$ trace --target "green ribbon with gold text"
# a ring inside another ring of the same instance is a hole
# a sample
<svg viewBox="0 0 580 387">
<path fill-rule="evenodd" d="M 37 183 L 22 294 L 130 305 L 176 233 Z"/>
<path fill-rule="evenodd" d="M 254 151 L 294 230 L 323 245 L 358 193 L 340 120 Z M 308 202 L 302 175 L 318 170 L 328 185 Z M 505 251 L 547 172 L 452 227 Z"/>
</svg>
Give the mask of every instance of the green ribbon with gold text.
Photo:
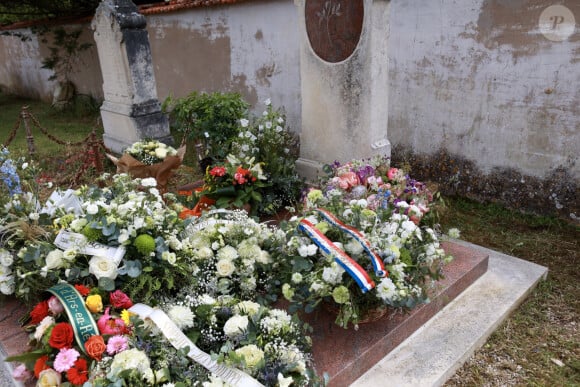
<svg viewBox="0 0 580 387">
<path fill-rule="evenodd" d="M 74 332 L 75 339 L 83 352 L 86 352 L 84 343 L 92 336 L 99 334 L 98 328 L 91 314 L 85 305 L 85 301 L 77 290 L 71 285 L 67 283 L 60 283 L 48 289 L 48 291 L 58 298 L 63 306 Z"/>
</svg>

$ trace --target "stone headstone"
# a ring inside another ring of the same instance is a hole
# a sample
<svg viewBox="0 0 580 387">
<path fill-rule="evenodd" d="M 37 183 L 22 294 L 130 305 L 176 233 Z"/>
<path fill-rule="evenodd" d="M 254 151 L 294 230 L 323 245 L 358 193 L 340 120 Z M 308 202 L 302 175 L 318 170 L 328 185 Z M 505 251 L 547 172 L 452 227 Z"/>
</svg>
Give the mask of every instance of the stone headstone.
<svg viewBox="0 0 580 387">
<path fill-rule="evenodd" d="M 378 154 L 390 156 L 390 143 L 387 136 L 388 106 L 388 62 L 387 53 L 389 5 L 389 0 L 294 0 L 298 8 L 301 33 L 300 55 L 301 71 L 302 121 L 300 158 L 297 164 L 299 172 L 309 180 L 314 181 L 324 165 L 337 160 L 343 162 L 356 158 L 367 158 Z"/>
<path fill-rule="evenodd" d="M 125 148 L 135 142 L 145 138 L 155 139 L 167 143 L 172 143 L 167 116 L 162 113 L 157 94 L 150 47 L 145 17 L 138 13 L 137 7 L 130 0 L 103 0 L 97 9 L 92 23 L 103 79 L 104 102 L 100 109 L 104 128 L 104 144 L 113 151 L 120 153 Z"/>
</svg>

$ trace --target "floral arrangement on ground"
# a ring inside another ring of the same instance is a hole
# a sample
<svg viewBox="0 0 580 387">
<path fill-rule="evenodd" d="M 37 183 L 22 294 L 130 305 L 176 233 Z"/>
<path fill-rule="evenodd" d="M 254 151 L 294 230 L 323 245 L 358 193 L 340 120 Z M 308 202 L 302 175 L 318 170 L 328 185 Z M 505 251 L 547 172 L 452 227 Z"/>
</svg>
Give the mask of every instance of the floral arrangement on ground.
<svg viewBox="0 0 580 387">
<path fill-rule="evenodd" d="M 409 309 L 428 301 L 429 289 L 441 275 L 442 265 L 450 259 L 440 247 L 438 235 L 428 223 L 436 208 L 436 200 L 427 187 L 380 157 L 329 166 L 328 176 L 306 194 L 294 217 L 278 226 L 261 223 L 244 211 L 219 209 L 214 206 L 194 216 L 179 216 L 185 212 L 176 194 L 159 192 L 155 178 L 133 178 L 127 174 L 105 175 L 94 185 L 62 190 L 38 182 L 39 169 L 33 161 L 12 160 L 5 149 L 0 160 L 0 179 L 6 188 L 0 195 L 0 291 L 34 304 L 28 327 L 35 350 L 18 359 L 27 365 L 17 368 L 17 376 L 25 378 L 30 370 L 43 383 L 104 386 L 140 384 L 161 385 L 222 385 L 231 376 L 271 385 L 315 385 L 323 382 L 314 375 L 307 329 L 293 313 L 302 308 L 307 312 L 326 305 L 337 313 L 336 323 L 343 327 L 364 322 L 370 312 L 378 310 Z M 271 177 L 255 158 L 259 151 L 252 143 L 269 131 L 281 133 L 282 118 L 270 108 L 252 125 L 240 120 L 243 139 L 227 158 L 229 165 L 215 165 L 208 169 L 208 182 L 225 187 L 233 181 L 242 186 L 253 178 L 267 182 Z M 44 299 L 45 291 L 73 285 L 80 304 L 97 324 L 86 340 L 97 344 L 89 350 L 79 336 L 63 299 Z M 289 313 L 271 307 L 280 294 L 290 302 Z M 40 188 L 54 190 L 43 206 L 39 196 Z M 55 344 L 53 335 L 67 340 Z M 201 361 L 191 349 L 201 350 Z M 161 334 L 167 328 L 172 334 Z"/>
<path fill-rule="evenodd" d="M 435 205 L 433 195 L 424 184 L 411 178 L 401 170 L 391 167 L 388 158 L 376 157 L 369 160 L 357 160 L 344 164 L 335 163 L 328 171 L 328 176 L 320 182 L 321 189 L 310 189 L 305 198 L 302 216 L 293 218 L 282 226 L 288 238 L 284 253 L 292 264 L 287 270 L 283 291 L 284 297 L 292 303 L 291 310 L 303 308 L 309 313 L 321 304 L 337 311 L 336 323 L 345 328 L 351 323 L 355 325 L 368 319 L 378 311 L 390 308 L 409 309 L 429 301 L 429 288 L 440 278 L 443 264 L 452 259 L 441 247 L 436 231 L 423 224 Z"/>
</svg>

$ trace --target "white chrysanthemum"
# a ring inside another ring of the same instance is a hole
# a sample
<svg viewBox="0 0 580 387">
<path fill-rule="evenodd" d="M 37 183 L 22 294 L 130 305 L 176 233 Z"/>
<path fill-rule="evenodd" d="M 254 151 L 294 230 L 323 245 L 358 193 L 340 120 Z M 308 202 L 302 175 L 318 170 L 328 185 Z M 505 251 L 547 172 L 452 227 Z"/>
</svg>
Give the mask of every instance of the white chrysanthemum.
<svg viewBox="0 0 580 387">
<path fill-rule="evenodd" d="M 326 282 L 333 285 L 338 284 L 342 282 L 342 276 L 344 272 L 343 268 L 335 262 L 332 262 L 331 267 L 324 267 L 322 275 L 322 279 Z"/>
<path fill-rule="evenodd" d="M 144 377 L 150 368 L 150 363 L 149 359 L 145 353 L 137 349 L 133 348 L 134 349 L 129 349 L 119 353 L 114 357 L 110 367 L 110 371 L 108 375 L 109 379 L 116 379 L 122 371 L 133 369 L 138 371 Z"/>
<path fill-rule="evenodd" d="M 247 329 L 249 322 L 248 316 L 242 315 L 233 315 L 224 325 L 223 331 L 226 335 L 231 338 L 235 338 L 240 336 L 244 334 Z"/>
<path fill-rule="evenodd" d="M 378 297 L 385 301 L 392 300 L 397 296 L 397 290 L 395 285 L 390 278 L 387 277 L 382 279 L 376 288 L 376 293 Z"/>
<path fill-rule="evenodd" d="M 189 307 L 181 305 L 175 305 L 170 308 L 167 314 L 172 321 L 177 325 L 180 330 L 193 327 L 194 325 L 194 314 Z"/>
<path fill-rule="evenodd" d="M 264 264 L 268 264 L 272 262 L 269 252 L 265 251 L 266 250 L 261 250 L 259 255 L 256 257 L 256 261 L 259 263 Z"/>
<path fill-rule="evenodd" d="M 260 254 L 261 250 L 260 248 L 257 244 L 249 242 L 249 240 L 243 240 L 238 246 L 238 251 L 239 255 L 241 258 L 250 259 L 256 259 Z"/>
<path fill-rule="evenodd" d="M 241 301 L 233 307 L 234 313 L 239 314 L 254 315 L 259 311 L 260 307 L 261 306 L 257 303 L 252 301 Z"/>
<path fill-rule="evenodd" d="M 358 255 L 362 253 L 363 252 L 363 248 L 362 244 L 353 238 L 351 238 L 347 244 L 345 246 L 346 251 L 350 254 L 354 255 Z"/>
<path fill-rule="evenodd" d="M 207 294 L 202 294 L 204 295 L 199 296 L 197 300 L 200 304 L 207 305 L 212 305 L 216 303 L 216 301 L 214 298 Z"/>
<path fill-rule="evenodd" d="M 227 245 L 219 249 L 217 253 L 217 258 L 220 260 L 224 260 L 222 259 L 233 261 L 231 260 L 237 259 L 239 255 L 237 250 L 233 247 L 229 245 Z"/>
<path fill-rule="evenodd" d="M 456 228 L 452 228 L 448 230 L 448 236 L 451 238 L 455 239 L 459 239 L 460 237 L 460 230 Z"/>
<path fill-rule="evenodd" d="M 296 284 L 298 284 L 302 282 L 303 278 L 302 274 L 297 272 L 296 272 L 292 274 L 291 281 Z"/>
</svg>

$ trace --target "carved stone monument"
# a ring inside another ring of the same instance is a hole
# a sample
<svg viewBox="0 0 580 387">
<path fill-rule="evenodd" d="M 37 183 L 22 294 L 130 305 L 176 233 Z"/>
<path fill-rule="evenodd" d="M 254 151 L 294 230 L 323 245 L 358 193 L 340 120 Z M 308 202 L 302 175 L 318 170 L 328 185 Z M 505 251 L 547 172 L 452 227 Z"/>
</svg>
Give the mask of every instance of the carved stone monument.
<svg viewBox="0 0 580 387">
<path fill-rule="evenodd" d="M 103 77 L 104 102 L 101 108 L 101 115 L 104 127 L 104 142 L 112 151 L 120 153 L 125 148 L 135 142 L 145 138 L 156 139 L 166 143 L 172 143 L 167 117 L 161 112 L 161 107 L 157 95 L 155 78 L 152 63 L 151 53 L 145 17 L 138 13 L 137 7 L 129 0 L 103 0 L 97 9 L 92 25 Z"/>
<path fill-rule="evenodd" d="M 301 147 L 298 165 L 299 172 L 312 182 L 321 171 L 323 164 L 330 163 L 336 160 L 344 162 L 354 158 L 366 158 L 378 154 L 390 156 L 390 144 L 387 137 L 388 105 L 388 62 L 387 53 L 389 0 L 295 0 L 299 14 L 299 24 L 301 31 L 301 79 L 302 113 Z"/>
</svg>

